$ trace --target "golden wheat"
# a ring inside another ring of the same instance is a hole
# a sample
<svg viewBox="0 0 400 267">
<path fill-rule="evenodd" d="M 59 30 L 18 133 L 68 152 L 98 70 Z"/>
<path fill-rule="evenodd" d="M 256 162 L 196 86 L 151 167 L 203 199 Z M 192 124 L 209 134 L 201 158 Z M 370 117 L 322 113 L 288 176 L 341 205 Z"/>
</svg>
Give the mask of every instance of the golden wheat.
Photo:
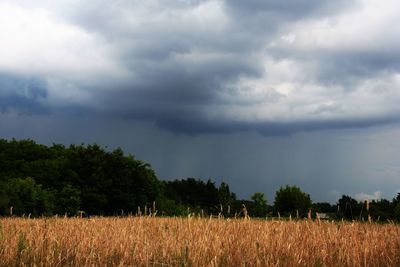
<svg viewBox="0 0 400 267">
<path fill-rule="evenodd" d="M 0 266 L 400 266 L 400 226 L 393 224 L 383 224 L 336 222 L 314 222 L 310 220 L 294 221 L 274 221 L 230 219 L 178 218 L 143 217 L 107 218 L 97 217 L 88 219 L 76 218 L 44 218 L 38 219 L 16 218 L 0 218 Z"/>
</svg>

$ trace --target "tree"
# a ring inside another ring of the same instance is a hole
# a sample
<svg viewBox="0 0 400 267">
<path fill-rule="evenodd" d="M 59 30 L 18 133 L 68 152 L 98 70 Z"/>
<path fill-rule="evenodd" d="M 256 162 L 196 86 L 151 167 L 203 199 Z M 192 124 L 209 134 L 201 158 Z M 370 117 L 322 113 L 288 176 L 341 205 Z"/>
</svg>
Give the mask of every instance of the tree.
<svg viewBox="0 0 400 267">
<path fill-rule="evenodd" d="M 79 189 L 75 188 L 74 187 L 70 185 L 65 185 L 61 191 L 57 193 L 56 208 L 56 213 L 61 214 L 66 214 L 70 216 L 72 216 L 77 215 L 79 210 L 80 210 L 80 193 Z"/>
<path fill-rule="evenodd" d="M 336 211 L 335 207 L 330 204 L 331 203 L 323 202 L 317 202 L 319 203 L 314 203 L 312 204 L 312 208 L 313 212 L 326 213 L 334 213 Z"/>
<path fill-rule="evenodd" d="M 130 155 L 126 156 L 120 148 L 110 152 L 95 144 L 91 145 L 72 145 L 68 147 L 54 144 L 50 147 L 37 144 L 33 140 L 9 141 L 0 139 L 0 214 L 8 214 L 11 205 L 15 214 L 25 214 L 40 215 L 50 210 L 60 214 L 74 214 L 77 209 L 83 210 L 89 214 L 104 215 L 112 215 L 119 214 L 122 210 L 126 213 L 135 212 L 138 206 L 151 206 L 153 202 L 162 199 L 161 185 L 150 165 L 134 158 Z"/>
<path fill-rule="evenodd" d="M 36 184 L 35 180 L 29 177 L 24 179 L 20 178 L 11 179 L 5 186 L 5 193 L 7 201 L 6 205 L 13 208 L 13 214 L 18 215 L 26 215 L 31 214 L 32 216 L 45 215 L 52 215 L 54 208 L 54 196 L 52 192 L 47 190 L 43 189 L 41 185 Z"/>
<path fill-rule="evenodd" d="M 399 223 L 400 221 L 400 203 L 398 203 L 395 208 L 394 213 L 395 218 Z"/>
<path fill-rule="evenodd" d="M 205 182 L 199 179 L 191 178 L 186 179 L 170 181 L 164 183 L 165 189 L 165 193 L 167 198 L 174 200 L 177 205 L 181 205 L 189 207 L 192 210 L 196 212 L 201 212 L 202 210 L 207 214 L 216 214 L 220 212 L 219 191 L 215 184 L 209 180 L 205 184 Z"/>
<path fill-rule="evenodd" d="M 385 221 L 389 219 L 393 219 L 394 212 L 393 211 L 394 209 L 391 202 L 385 199 L 381 199 L 379 200 L 373 200 L 369 205 L 369 210 L 368 212 L 372 217 L 375 220 Z M 368 218 L 366 217 L 368 216 L 363 216 L 364 219 Z"/>
<path fill-rule="evenodd" d="M 225 205 L 223 206 L 232 205 L 233 203 L 236 199 L 236 195 L 230 191 L 229 185 L 223 182 L 220 185 L 219 189 L 218 187 L 218 196 L 220 204 Z"/>
<path fill-rule="evenodd" d="M 304 216 L 308 211 L 312 204 L 309 194 L 304 193 L 299 187 L 286 185 L 286 187 L 281 187 L 276 193 L 274 204 L 275 209 L 277 212 L 289 214 L 294 215 L 298 212 L 299 216 Z"/>
<path fill-rule="evenodd" d="M 9 199 L 7 193 L 7 187 L 6 189 L 7 184 L 6 182 L 0 181 L 0 215 L 4 215 L 8 213 L 9 211 L 10 206 L 9 205 Z"/>
<path fill-rule="evenodd" d="M 259 217 L 265 217 L 266 215 L 268 206 L 267 205 L 267 201 L 265 198 L 264 194 L 259 192 L 255 192 L 251 197 L 251 199 L 254 203 L 253 210 L 251 211 L 252 215 L 252 216 Z"/>
<path fill-rule="evenodd" d="M 362 206 L 354 199 L 349 196 L 345 195 L 342 195 L 338 202 L 339 210 L 339 217 L 341 217 L 347 219 L 356 219 L 360 213 L 361 211 Z"/>
<path fill-rule="evenodd" d="M 233 216 L 234 214 L 233 210 L 236 199 L 236 195 L 230 191 L 229 186 L 229 185 L 223 182 L 219 186 L 218 191 L 218 196 L 219 204 L 221 205 L 222 209 L 222 214 L 225 216 Z"/>
<path fill-rule="evenodd" d="M 400 222 L 400 192 L 398 192 L 395 198 L 394 197 L 391 203 L 391 208 L 393 212 L 392 213 L 393 218 L 399 222 Z"/>
<path fill-rule="evenodd" d="M 392 200 L 391 204 L 393 209 L 400 203 L 400 193 L 397 193 L 396 197 L 392 199 Z"/>
</svg>

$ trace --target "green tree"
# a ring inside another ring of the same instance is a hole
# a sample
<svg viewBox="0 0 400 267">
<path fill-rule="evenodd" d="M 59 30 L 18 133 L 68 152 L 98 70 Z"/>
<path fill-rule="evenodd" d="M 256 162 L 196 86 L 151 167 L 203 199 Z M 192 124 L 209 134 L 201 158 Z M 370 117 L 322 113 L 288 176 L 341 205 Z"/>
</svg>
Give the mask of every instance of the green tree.
<svg viewBox="0 0 400 267">
<path fill-rule="evenodd" d="M 56 204 L 56 213 L 61 214 L 67 214 L 68 216 L 72 216 L 77 215 L 79 210 L 80 210 L 80 190 L 70 185 L 65 185 L 61 191 L 57 193 Z"/>
<path fill-rule="evenodd" d="M 338 200 L 339 212 L 338 214 L 339 218 L 352 219 L 356 219 L 360 213 L 361 211 L 362 205 L 359 204 L 356 200 L 351 197 L 346 195 L 342 195 L 342 197 Z"/>
<path fill-rule="evenodd" d="M 265 198 L 264 194 L 259 192 L 255 192 L 251 197 L 251 199 L 254 203 L 253 208 L 251 212 L 252 214 L 250 215 L 257 217 L 265 217 L 267 212 L 268 207 L 267 205 L 267 201 Z"/>
<path fill-rule="evenodd" d="M 174 200 L 176 204 L 186 206 L 192 210 L 196 212 L 201 212 L 201 210 L 207 214 L 216 214 L 220 212 L 220 198 L 219 191 L 215 184 L 209 180 L 205 182 L 199 179 L 191 178 L 186 179 L 170 181 L 164 183 L 165 187 L 165 193 L 167 198 Z"/>
<path fill-rule="evenodd" d="M 218 191 L 218 195 L 219 203 L 222 207 L 222 212 L 224 216 L 232 216 L 234 215 L 233 208 L 234 205 L 236 200 L 236 195 L 230 191 L 229 186 L 229 185 L 223 182 L 219 186 Z"/>
<path fill-rule="evenodd" d="M 389 219 L 393 219 L 394 216 L 393 211 L 394 209 L 391 202 L 385 199 L 382 199 L 378 200 L 373 200 L 369 205 L 369 211 L 365 212 L 365 204 L 363 208 L 363 213 L 366 214 L 370 214 L 374 220 L 376 220 L 385 221 Z M 368 218 L 367 215 L 364 215 L 363 218 L 366 219 Z"/>
<path fill-rule="evenodd" d="M 313 212 L 326 213 L 332 213 L 336 212 L 336 207 L 331 205 L 330 203 L 326 202 L 320 202 L 316 203 L 313 203 L 312 206 L 312 210 Z"/>
<path fill-rule="evenodd" d="M 293 216 L 299 213 L 299 216 L 304 216 L 308 211 L 312 204 L 309 194 L 304 193 L 299 187 L 286 185 L 286 187 L 281 187 L 276 193 L 274 204 L 275 210 L 283 214 L 290 214 Z"/>
<path fill-rule="evenodd" d="M 398 203 L 395 208 L 394 213 L 395 218 L 399 223 L 400 221 L 400 203 Z"/>
<path fill-rule="evenodd" d="M 25 215 L 31 214 L 32 216 L 45 215 L 52 215 L 54 208 L 54 196 L 53 192 L 43 189 L 41 185 L 36 184 L 35 180 L 29 177 L 23 179 L 21 178 L 11 179 L 6 185 L 5 193 L 9 202 L 6 205 L 13 208 L 13 214 L 18 215 L 26 214 Z"/>
<path fill-rule="evenodd" d="M 0 215 L 6 215 L 9 211 L 10 206 L 9 205 L 9 199 L 8 197 L 6 188 L 7 184 L 6 182 L 0 181 Z"/>
</svg>

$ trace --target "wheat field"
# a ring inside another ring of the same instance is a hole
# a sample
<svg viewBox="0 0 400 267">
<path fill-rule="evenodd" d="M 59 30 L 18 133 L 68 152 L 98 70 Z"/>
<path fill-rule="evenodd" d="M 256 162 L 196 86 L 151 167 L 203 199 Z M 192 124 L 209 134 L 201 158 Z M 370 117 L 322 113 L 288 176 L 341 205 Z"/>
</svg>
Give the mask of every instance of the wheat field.
<svg viewBox="0 0 400 267">
<path fill-rule="evenodd" d="M 168 218 L 162 218 L 141 216 L 120 218 L 113 217 L 77 218 L 42 218 L 38 219 L 18 218 L 0 218 L 0 266 L 400 266 L 400 226 L 393 224 L 381 224 L 354 222 L 334 222 L 303 220 L 295 221 L 272 221 L 249 219 Z"/>
</svg>

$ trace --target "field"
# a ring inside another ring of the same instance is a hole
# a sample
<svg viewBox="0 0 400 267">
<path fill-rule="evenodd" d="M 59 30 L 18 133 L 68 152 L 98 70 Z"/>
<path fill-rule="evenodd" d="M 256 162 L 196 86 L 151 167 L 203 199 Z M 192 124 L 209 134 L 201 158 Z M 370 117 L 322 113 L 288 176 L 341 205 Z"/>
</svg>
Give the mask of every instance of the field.
<svg viewBox="0 0 400 267">
<path fill-rule="evenodd" d="M 386 224 L 313 221 L 309 220 L 293 221 L 270 221 L 249 219 L 161 218 L 143 217 L 108 218 L 98 217 L 88 219 L 76 218 L 44 218 L 38 219 L 16 218 L 0 218 L 0 266 L 400 266 L 400 225 Z"/>
</svg>

